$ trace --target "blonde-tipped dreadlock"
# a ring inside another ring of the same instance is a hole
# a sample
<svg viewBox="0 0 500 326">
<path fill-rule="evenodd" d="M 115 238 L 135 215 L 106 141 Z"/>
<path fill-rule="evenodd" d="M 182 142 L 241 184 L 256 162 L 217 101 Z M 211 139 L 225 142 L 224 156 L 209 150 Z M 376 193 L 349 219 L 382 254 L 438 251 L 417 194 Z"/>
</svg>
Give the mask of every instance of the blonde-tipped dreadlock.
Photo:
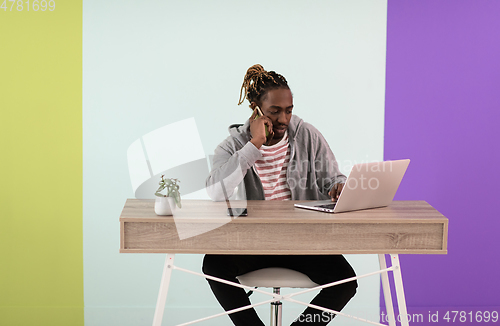
<svg viewBox="0 0 500 326">
<path fill-rule="evenodd" d="M 261 64 L 255 64 L 247 70 L 240 92 L 240 96 L 238 105 L 242 104 L 246 98 L 250 102 L 260 102 L 269 90 L 281 88 L 285 88 L 289 89 L 286 79 L 281 75 L 273 71 L 266 71 Z"/>
</svg>

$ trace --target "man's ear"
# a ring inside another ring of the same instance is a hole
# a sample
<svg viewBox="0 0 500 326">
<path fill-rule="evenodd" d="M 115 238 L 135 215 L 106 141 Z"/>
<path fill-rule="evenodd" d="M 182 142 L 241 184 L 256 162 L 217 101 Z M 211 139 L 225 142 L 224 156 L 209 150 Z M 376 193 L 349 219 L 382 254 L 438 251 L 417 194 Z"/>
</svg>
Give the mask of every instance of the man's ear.
<svg viewBox="0 0 500 326">
<path fill-rule="evenodd" d="M 253 111 L 257 105 L 258 107 L 258 104 L 257 103 L 253 101 L 253 103 L 252 101 L 249 106 Z"/>
</svg>

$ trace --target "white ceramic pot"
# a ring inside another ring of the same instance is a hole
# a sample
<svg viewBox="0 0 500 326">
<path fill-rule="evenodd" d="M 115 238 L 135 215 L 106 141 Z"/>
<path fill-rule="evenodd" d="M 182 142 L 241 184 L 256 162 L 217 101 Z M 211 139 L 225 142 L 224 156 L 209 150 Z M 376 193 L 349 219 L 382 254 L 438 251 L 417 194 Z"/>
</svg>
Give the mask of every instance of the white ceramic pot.
<svg viewBox="0 0 500 326">
<path fill-rule="evenodd" d="M 177 206 L 173 197 L 158 197 L 157 195 L 155 202 L 155 213 L 158 215 L 173 215 L 173 214 L 177 208 Z"/>
</svg>

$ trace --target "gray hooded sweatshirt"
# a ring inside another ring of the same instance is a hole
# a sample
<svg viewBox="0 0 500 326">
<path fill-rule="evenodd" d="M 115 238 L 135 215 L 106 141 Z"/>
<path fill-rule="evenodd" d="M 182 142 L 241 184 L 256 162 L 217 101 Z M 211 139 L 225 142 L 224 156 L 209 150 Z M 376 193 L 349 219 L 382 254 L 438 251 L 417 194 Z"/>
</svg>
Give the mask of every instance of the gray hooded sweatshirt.
<svg viewBox="0 0 500 326">
<path fill-rule="evenodd" d="M 319 131 L 313 126 L 293 114 L 288 127 L 288 132 L 290 151 L 290 161 L 287 168 L 287 182 L 291 192 L 292 200 L 316 200 L 329 199 L 328 193 L 336 183 L 345 183 L 346 177 L 339 171 L 337 162 L 327 142 Z M 262 157 L 261 153 L 250 141 L 251 137 L 249 119 L 245 124 L 233 125 L 229 127 L 230 136 L 223 141 L 215 150 L 211 172 L 206 181 L 208 195 L 215 201 L 222 201 L 226 199 L 246 200 L 264 200 L 265 196 L 261 181 L 254 167 L 255 162 Z"/>
</svg>

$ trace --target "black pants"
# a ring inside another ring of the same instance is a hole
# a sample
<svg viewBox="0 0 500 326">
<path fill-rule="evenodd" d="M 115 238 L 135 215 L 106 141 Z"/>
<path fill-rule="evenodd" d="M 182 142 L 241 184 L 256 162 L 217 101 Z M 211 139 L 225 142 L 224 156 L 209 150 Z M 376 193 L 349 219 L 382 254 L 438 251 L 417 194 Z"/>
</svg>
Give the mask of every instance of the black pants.
<svg viewBox="0 0 500 326">
<path fill-rule="evenodd" d="M 282 267 L 298 271 L 307 275 L 313 282 L 322 285 L 355 276 L 353 269 L 342 255 L 302 255 L 298 256 L 256 255 L 205 255 L 203 265 L 203 272 L 208 275 L 239 283 L 236 276 L 267 267 Z M 310 303 L 333 310 L 340 311 L 356 293 L 357 281 L 347 283 L 322 289 Z M 211 289 L 222 307 L 227 311 L 251 304 L 244 289 L 235 287 L 214 281 L 208 280 Z M 292 325 L 326 325 L 329 321 L 322 311 L 308 307 Z M 249 325 L 253 326 L 264 325 L 253 308 L 229 315 L 235 326 Z"/>
</svg>

